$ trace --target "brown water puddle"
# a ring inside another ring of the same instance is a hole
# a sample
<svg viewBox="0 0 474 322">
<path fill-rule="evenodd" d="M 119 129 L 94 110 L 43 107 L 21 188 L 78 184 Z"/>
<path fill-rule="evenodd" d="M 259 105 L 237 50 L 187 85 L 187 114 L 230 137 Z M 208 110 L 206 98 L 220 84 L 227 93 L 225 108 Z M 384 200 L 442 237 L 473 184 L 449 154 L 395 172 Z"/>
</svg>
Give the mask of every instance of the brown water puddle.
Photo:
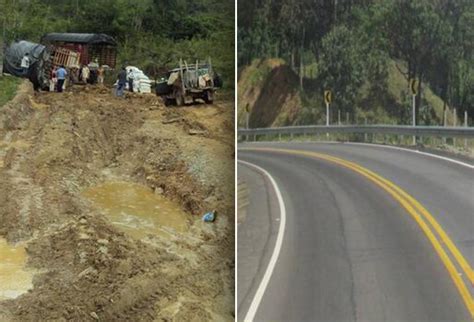
<svg viewBox="0 0 474 322">
<path fill-rule="evenodd" d="M 7 243 L 5 239 L 0 238 L 0 300 L 10 299 L 15 298 L 32 288 L 32 284 L 33 272 L 31 271 L 25 270 L 25 265 L 27 257 L 26 252 L 24 247 L 20 245 L 12 245 Z"/>
<path fill-rule="evenodd" d="M 144 186 L 138 184 L 127 182 L 110 182 L 87 189 L 82 194 L 90 200 L 108 216 L 115 225 L 125 232 L 136 238 L 142 238 L 149 234 L 158 235 L 169 237 L 174 232 L 184 232 L 188 227 L 185 214 L 178 205 L 168 200 L 160 195 L 154 194 L 152 190 Z"/>
</svg>

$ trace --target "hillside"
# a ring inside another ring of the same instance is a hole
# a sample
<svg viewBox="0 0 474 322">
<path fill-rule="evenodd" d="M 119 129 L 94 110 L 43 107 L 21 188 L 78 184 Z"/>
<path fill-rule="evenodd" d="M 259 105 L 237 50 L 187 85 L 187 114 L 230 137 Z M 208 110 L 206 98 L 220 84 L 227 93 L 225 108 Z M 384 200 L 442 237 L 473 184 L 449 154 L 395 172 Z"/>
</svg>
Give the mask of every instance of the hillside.
<svg viewBox="0 0 474 322">
<path fill-rule="evenodd" d="M 302 108 L 297 115 L 291 115 L 291 120 L 284 114 L 280 120 L 274 115 L 279 109 L 278 104 L 272 108 L 273 119 L 293 124 L 323 124 L 325 117 L 325 108 L 320 94 L 330 88 L 335 99 L 331 107 L 331 121 L 336 121 L 339 110 L 343 120 L 347 119 L 352 122 L 386 123 L 411 124 L 411 114 L 412 96 L 407 84 L 415 79 L 418 93 L 415 100 L 415 111 L 416 123 L 420 125 L 443 124 L 444 110 L 450 106 L 449 122 L 455 109 L 460 120 L 468 113 L 468 124 L 474 124 L 474 34 L 471 27 L 474 23 L 474 1 L 438 1 L 356 0 L 350 1 L 242 0 L 239 6 L 238 55 L 238 65 L 241 70 L 255 68 L 255 60 L 279 59 L 289 66 L 295 77 L 286 78 L 304 80 L 303 88 L 298 90 Z M 289 90 L 293 91 L 301 86 L 295 81 Z M 252 113 L 251 120 L 256 124 L 255 118 L 257 114 Z M 239 78 L 239 84 L 247 82 Z M 267 118 L 261 124 L 268 124 Z M 270 90 L 263 87 L 264 92 Z"/>
<path fill-rule="evenodd" d="M 298 75 L 281 59 L 266 59 L 264 60 L 254 60 L 251 65 L 241 68 L 238 83 L 238 127 L 245 127 L 246 120 L 245 107 L 249 105 L 249 127 L 262 127 L 307 124 L 324 124 L 325 116 L 325 109 L 322 94 L 311 89 L 318 88 L 317 79 L 304 78 L 304 91 L 300 90 Z M 355 100 L 355 114 L 349 114 L 350 123 L 362 123 L 367 116 L 369 124 L 410 124 L 411 118 L 411 97 L 409 93 L 408 83 L 400 68 L 404 63 L 391 60 L 388 65 L 388 71 L 385 86 L 375 93 L 370 91 L 367 84 L 361 88 Z M 436 125 L 441 125 L 443 121 L 443 100 L 432 91 L 428 85 L 424 84 L 422 95 L 421 122 Z M 331 116 L 331 123 L 337 122 L 337 112 L 332 111 Z M 448 124 L 452 124 L 452 110 L 447 107 L 451 112 L 447 114 Z M 337 108 L 337 95 L 333 104 L 335 111 Z M 341 118 L 345 124 L 345 113 Z"/>
<path fill-rule="evenodd" d="M 281 126 L 294 123 L 299 110 L 301 106 L 301 101 L 298 89 L 298 77 L 284 61 L 277 59 L 269 59 L 265 60 L 256 60 L 249 66 L 242 69 L 239 76 L 238 87 L 238 127 L 245 127 L 246 119 L 245 108 L 248 104 L 250 113 L 249 120 L 249 127 L 256 127 Z"/>
</svg>

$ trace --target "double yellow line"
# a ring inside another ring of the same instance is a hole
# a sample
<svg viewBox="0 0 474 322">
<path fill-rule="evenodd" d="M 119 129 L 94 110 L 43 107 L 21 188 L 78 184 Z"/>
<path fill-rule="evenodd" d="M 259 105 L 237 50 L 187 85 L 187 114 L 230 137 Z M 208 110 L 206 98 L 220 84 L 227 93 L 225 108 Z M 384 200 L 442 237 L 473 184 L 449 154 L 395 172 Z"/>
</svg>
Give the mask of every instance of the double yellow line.
<svg viewBox="0 0 474 322">
<path fill-rule="evenodd" d="M 355 163 L 325 154 L 307 151 L 285 149 L 267 148 L 244 148 L 241 150 L 250 150 L 274 152 L 305 156 L 319 159 L 335 163 L 358 173 L 371 181 L 391 195 L 394 199 L 398 201 L 401 205 L 412 217 L 418 224 L 433 246 L 436 252 L 442 261 L 450 275 L 471 315 L 474 319 L 474 300 L 470 292 L 463 279 L 460 275 L 455 265 L 442 245 L 444 244 L 466 276 L 468 281 L 474 286 L 474 271 L 458 249 L 440 225 L 428 211 L 415 199 L 399 187 L 390 181 L 367 169 Z"/>
</svg>

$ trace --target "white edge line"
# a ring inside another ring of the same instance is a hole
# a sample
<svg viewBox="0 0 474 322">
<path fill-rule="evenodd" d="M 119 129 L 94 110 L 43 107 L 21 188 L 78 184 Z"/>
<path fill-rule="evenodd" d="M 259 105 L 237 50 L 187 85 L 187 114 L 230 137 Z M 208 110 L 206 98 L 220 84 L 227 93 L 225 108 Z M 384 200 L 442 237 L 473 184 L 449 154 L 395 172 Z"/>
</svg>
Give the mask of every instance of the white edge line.
<svg viewBox="0 0 474 322">
<path fill-rule="evenodd" d="M 362 145 L 366 146 L 379 147 L 391 149 L 404 151 L 439 159 L 453 163 L 472 169 L 474 169 L 474 165 L 450 158 L 430 153 L 412 149 L 410 149 L 394 146 L 385 145 L 369 143 L 355 142 L 337 142 L 333 141 L 323 142 L 309 142 L 301 141 L 301 143 L 311 143 L 316 144 L 320 143 L 329 144 L 337 144 L 358 145 Z M 272 143 L 277 144 L 281 142 L 249 142 L 245 144 L 265 144 Z"/>
<path fill-rule="evenodd" d="M 248 162 L 240 160 L 238 162 L 253 168 L 264 174 L 270 181 L 276 194 L 278 201 L 280 212 L 280 223 L 277 237 L 274 249 L 267 267 L 263 277 L 246 314 L 244 320 L 246 322 L 252 322 L 262 299 L 274 269 L 280 253 L 283 241 L 286 222 L 286 208 L 280 191 L 273 177 L 264 169 L 258 166 Z"/>
</svg>

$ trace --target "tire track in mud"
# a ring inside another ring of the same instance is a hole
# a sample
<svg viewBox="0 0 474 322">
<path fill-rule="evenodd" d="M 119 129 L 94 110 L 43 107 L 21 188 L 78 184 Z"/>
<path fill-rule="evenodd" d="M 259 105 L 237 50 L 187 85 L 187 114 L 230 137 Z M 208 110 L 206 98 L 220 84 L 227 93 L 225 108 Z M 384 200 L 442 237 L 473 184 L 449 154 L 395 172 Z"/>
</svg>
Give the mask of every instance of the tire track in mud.
<svg viewBox="0 0 474 322">
<path fill-rule="evenodd" d="M 87 87 L 61 95 L 50 93 L 33 94 L 29 88 L 22 88 L 16 98 L 0 110 L 0 137 L 4 137 L 3 165 L 0 169 L 0 235 L 12 242 L 27 240 L 28 265 L 40 271 L 35 277 L 33 290 L 16 299 L 0 302 L 0 317 L 15 320 L 61 319 L 92 320 L 136 319 L 140 320 L 167 319 L 184 319 L 207 320 L 211 317 L 223 320 L 233 320 L 233 233 L 233 197 L 227 186 L 233 186 L 233 168 L 219 172 L 211 168 L 216 163 L 233 163 L 232 147 L 218 140 L 189 135 L 183 127 L 174 124 L 157 126 L 168 112 L 154 96 L 141 97 L 135 96 L 122 100 L 109 97 L 108 90 Z M 189 213 L 190 231 L 168 241 L 153 235 L 142 241 L 134 240 L 118 230 L 79 194 L 83 189 L 111 179 L 137 182 L 162 191 L 164 195 L 180 202 Z M 201 154 L 209 153 L 213 163 L 200 165 L 201 177 L 193 172 L 194 152 L 189 147 L 202 145 Z M 204 225 L 196 215 L 210 209 L 218 209 L 218 221 L 211 225 Z M 14 146 L 15 142 L 28 142 L 23 146 Z M 219 117 L 218 122 L 225 123 L 226 117 Z M 187 111 L 181 110 L 186 118 Z"/>
</svg>

